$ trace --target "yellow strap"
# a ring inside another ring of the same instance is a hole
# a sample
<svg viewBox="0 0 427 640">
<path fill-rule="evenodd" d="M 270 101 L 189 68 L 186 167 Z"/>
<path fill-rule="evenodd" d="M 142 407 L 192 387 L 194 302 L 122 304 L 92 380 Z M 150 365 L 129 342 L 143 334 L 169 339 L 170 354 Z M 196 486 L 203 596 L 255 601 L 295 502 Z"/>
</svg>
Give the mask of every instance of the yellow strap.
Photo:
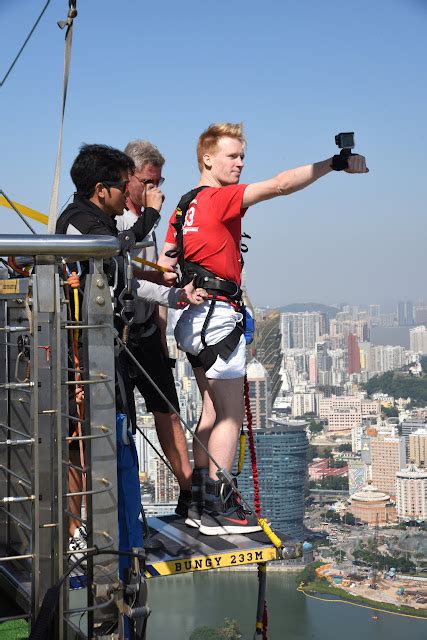
<svg viewBox="0 0 427 640">
<path fill-rule="evenodd" d="M 78 288 L 76 288 L 72 291 L 74 291 L 74 299 L 75 321 L 79 322 L 80 317 L 79 298 L 79 293 Z M 79 329 L 77 326 L 74 330 L 74 339 L 77 343 L 78 340 L 79 334 Z"/>
<path fill-rule="evenodd" d="M 238 474 L 240 474 L 243 468 L 244 462 L 246 443 L 246 435 L 243 431 L 240 435 L 239 442 L 239 448 L 238 469 Z"/>
<path fill-rule="evenodd" d="M 273 543 L 276 548 L 281 548 L 282 544 L 282 542 L 280 538 L 274 533 L 269 525 L 267 520 L 264 518 L 259 518 L 258 523 L 271 542 Z"/>
<path fill-rule="evenodd" d="M 43 224 L 47 225 L 48 221 L 48 217 L 44 214 L 25 206 L 24 205 L 13 201 L 13 204 L 18 210 L 21 214 Z M 0 205 L 11 209 L 12 208 L 5 198 L 2 196 L 0 196 Z"/>
<path fill-rule="evenodd" d="M 159 265 L 148 260 L 143 259 L 138 257 L 133 257 L 132 260 L 139 263 L 150 267 L 156 270 L 164 273 L 169 272 L 170 272 L 170 269 Z"/>
</svg>

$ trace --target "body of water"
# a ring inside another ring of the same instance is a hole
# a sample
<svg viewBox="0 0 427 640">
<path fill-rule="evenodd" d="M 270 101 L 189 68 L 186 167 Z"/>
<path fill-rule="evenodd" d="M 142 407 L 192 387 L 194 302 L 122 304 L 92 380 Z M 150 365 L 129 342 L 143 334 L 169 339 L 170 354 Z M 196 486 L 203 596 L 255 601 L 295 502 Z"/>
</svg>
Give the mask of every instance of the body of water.
<svg viewBox="0 0 427 640">
<path fill-rule="evenodd" d="M 201 626 L 220 627 L 226 617 L 238 620 L 243 640 L 252 640 L 254 634 L 257 598 L 257 572 L 225 572 L 206 572 L 150 579 L 148 583 L 149 606 L 152 610 L 147 629 L 147 640 L 187 640 L 194 629 Z M 269 640 L 349 640 L 399 640 L 403 638 L 410 640 L 427 640 L 427 621 L 406 618 L 339 603 L 329 603 L 313 600 L 296 591 L 295 573 L 271 572 L 267 579 L 267 591 Z M 378 620 L 371 619 L 373 614 L 378 616 Z"/>
</svg>

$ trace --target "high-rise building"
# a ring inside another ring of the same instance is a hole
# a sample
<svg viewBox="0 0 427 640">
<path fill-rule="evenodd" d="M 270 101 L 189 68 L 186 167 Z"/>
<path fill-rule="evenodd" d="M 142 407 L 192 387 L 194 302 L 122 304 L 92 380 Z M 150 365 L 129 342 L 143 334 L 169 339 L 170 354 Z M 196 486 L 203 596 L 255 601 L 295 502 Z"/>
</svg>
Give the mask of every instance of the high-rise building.
<svg viewBox="0 0 427 640">
<path fill-rule="evenodd" d="M 177 503 L 179 492 L 179 486 L 175 477 L 168 467 L 164 464 L 165 463 L 156 456 L 155 461 L 155 502 L 160 503 Z"/>
<path fill-rule="evenodd" d="M 346 340 L 350 334 L 354 334 L 357 338 L 359 342 L 370 341 L 370 334 L 369 323 L 365 320 L 361 319 L 357 320 L 339 318 L 339 313 L 336 318 L 330 321 L 330 334 L 332 337 L 342 335 Z"/>
<path fill-rule="evenodd" d="M 360 373 L 361 369 L 360 356 L 360 351 L 357 338 L 354 334 L 349 334 L 348 339 L 348 372 L 351 376 L 351 374 Z"/>
<path fill-rule="evenodd" d="M 262 513 L 272 524 L 273 528 L 301 541 L 304 536 L 303 518 L 304 514 L 304 489 L 306 481 L 308 440 L 306 434 L 306 421 L 285 421 L 273 420 L 269 429 L 263 429 L 254 432 L 254 436 L 258 467 Z M 249 452 L 246 451 L 244 468 L 239 478 L 239 488 L 244 496 L 253 504 L 253 485 Z"/>
<path fill-rule="evenodd" d="M 300 312 L 296 313 L 282 313 L 281 316 L 282 352 L 288 349 L 310 349 L 314 348 L 315 344 L 326 331 L 326 318 L 324 314 L 319 312 Z"/>
<path fill-rule="evenodd" d="M 319 401 L 319 416 L 328 420 L 328 425 L 327 429 L 329 432 L 338 431 L 350 431 L 360 425 L 361 425 L 364 418 L 375 417 L 380 414 L 380 403 L 355 396 L 340 396 L 342 397 L 322 398 Z"/>
<path fill-rule="evenodd" d="M 369 306 L 369 316 L 372 318 L 377 318 L 379 317 L 381 313 L 380 306 L 379 304 L 372 304 L 370 305 Z"/>
<path fill-rule="evenodd" d="M 408 446 L 409 441 L 408 439 L 410 434 L 415 432 L 421 429 L 427 429 L 427 421 L 424 419 L 413 419 L 409 420 L 404 420 L 401 424 L 401 434 L 404 438 Z"/>
<path fill-rule="evenodd" d="M 399 301 L 397 308 L 397 317 L 399 326 L 413 326 L 414 322 L 414 309 L 412 301 Z"/>
<path fill-rule="evenodd" d="M 427 324 L 427 304 L 419 304 L 414 306 L 414 322 L 416 325 Z"/>
<path fill-rule="evenodd" d="M 414 328 L 409 331 L 410 337 L 410 350 L 416 353 L 420 353 L 426 356 L 427 352 L 427 330 L 426 326 L 422 325 Z"/>
<path fill-rule="evenodd" d="M 272 403 L 280 392 L 281 382 L 280 370 L 282 362 L 281 345 L 280 315 L 277 311 L 269 312 L 267 316 L 260 319 L 258 314 L 256 314 L 256 328 L 254 341 L 250 347 L 252 353 L 263 366 L 269 374 Z"/>
<path fill-rule="evenodd" d="M 353 458 L 348 460 L 348 468 L 349 490 L 349 495 L 351 496 L 357 491 L 358 491 L 364 487 L 367 481 L 366 466 L 363 461 L 359 458 Z"/>
<path fill-rule="evenodd" d="M 396 501 L 397 513 L 399 520 L 411 519 L 415 519 L 424 521 L 427 520 L 427 469 L 420 468 L 411 463 L 407 468 L 398 472 L 396 476 Z"/>
<path fill-rule="evenodd" d="M 247 366 L 247 377 L 249 388 L 249 395 L 253 421 L 253 427 L 256 429 L 267 428 L 268 424 L 268 420 L 271 410 L 270 379 L 267 372 L 260 362 L 254 358 Z"/>
<path fill-rule="evenodd" d="M 292 401 L 292 416 L 296 417 L 300 417 L 308 413 L 317 413 L 317 394 L 313 392 L 308 392 L 298 393 L 298 392 L 293 394 Z"/>
<path fill-rule="evenodd" d="M 426 428 L 417 430 L 409 434 L 408 439 L 408 459 L 410 463 L 414 463 L 415 465 L 423 467 L 427 465 L 427 424 Z"/>
<path fill-rule="evenodd" d="M 388 493 L 393 497 L 396 493 L 396 473 L 406 466 L 406 448 L 404 439 L 397 437 L 389 437 L 377 436 L 370 439 L 372 481 L 379 489 Z"/>
</svg>

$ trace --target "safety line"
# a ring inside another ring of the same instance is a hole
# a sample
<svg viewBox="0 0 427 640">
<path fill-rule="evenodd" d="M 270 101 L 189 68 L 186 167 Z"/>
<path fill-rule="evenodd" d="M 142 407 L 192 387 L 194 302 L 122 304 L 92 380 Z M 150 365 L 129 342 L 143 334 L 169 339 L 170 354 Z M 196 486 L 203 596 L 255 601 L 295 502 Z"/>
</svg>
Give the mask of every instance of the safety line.
<svg viewBox="0 0 427 640">
<path fill-rule="evenodd" d="M 336 598 L 325 598 L 307 593 L 300 585 L 297 587 L 297 591 L 304 594 L 307 597 L 311 598 L 325 602 L 332 603 L 338 603 L 347 604 L 371 610 L 398 616 L 405 617 L 427 621 L 427 618 L 423 616 L 416 616 L 411 614 L 407 614 L 398 612 L 390 611 L 386 609 L 378 608 L 353 602 L 349 600 L 347 600 Z"/>
<path fill-rule="evenodd" d="M 192 435 L 194 439 L 206 454 L 208 458 L 222 475 L 217 474 L 220 480 L 224 481 L 225 474 L 228 474 L 217 462 L 197 435 L 195 431 L 192 430 L 176 408 L 175 408 L 162 391 L 142 366 L 119 336 L 117 330 L 113 329 L 113 334 L 124 351 L 125 351 L 136 366 L 143 374 L 145 378 L 149 381 L 152 387 L 158 392 L 160 396 L 166 403 L 170 409 L 178 418 L 187 431 Z M 242 504 L 251 511 L 254 511 L 239 490 L 234 485 L 233 489 L 234 493 L 240 498 Z"/>
<path fill-rule="evenodd" d="M 0 82 L 0 87 L 2 87 L 12 70 L 19 58 L 28 42 L 33 34 L 39 23 L 42 17 L 51 1 L 52 0 L 47 0 L 47 1 L 35 23 L 17 54 L 3 78 Z"/>
<path fill-rule="evenodd" d="M 49 208 L 48 231 L 49 236 L 55 234 L 58 205 L 60 176 L 62 153 L 62 148 L 63 128 L 69 76 L 71 57 L 73 26 L 73 22 L 77 14 L 76 5 L 78 0 L 69 0 L 69 8 L 66 20 L 57 22 L 60 29 L 66 28 L 65 39 L 64 62 L 62 100 L 61 115 L 57 151 L 53 183 Z"/>
</svg>

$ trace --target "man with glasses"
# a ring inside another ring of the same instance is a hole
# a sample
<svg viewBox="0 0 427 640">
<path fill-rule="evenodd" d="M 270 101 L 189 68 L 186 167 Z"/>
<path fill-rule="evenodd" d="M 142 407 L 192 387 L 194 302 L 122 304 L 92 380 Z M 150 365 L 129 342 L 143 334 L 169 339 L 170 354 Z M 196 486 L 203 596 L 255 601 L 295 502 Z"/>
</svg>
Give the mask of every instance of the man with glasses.
<svg viewBox="0 0 427 640">
<path fill-rule="evenodd" d="M 153 185 L 144 186 L 147 193 L 152 191 L 152 198 L 146 198 L 146 207 L 143 216 L 139 217 L 132 226 L 132 234 L 128 231 L 120 233 L 114 217 L 123 215 L 128 197 L 128 192 L 135 168 L 133 160 L 120 150 L 104 145 L 82 145 L 79 153 L 73 163 L 70 173 L 76 189 L 72 203 L 68 205 L 58 219 L 56 229 L 57 234 L 86 235 L 110 235 L 120 238 L 125 249 L 129 239 L 143 240 L 151 230 L 154 223 L 158 220 L 162 199 L 161 191 Z M 184 290 L 165 286 L 153 285 L 156 290 L 149 290 L 151 283 L 134 280 L 133 285 L 138 297 L 144 296 L 168 306 L 174 306 L 182 302 L 196 304 L 202 302 L 202 296 L 192 288 Z M 76 516 L 69 519 L 70 550 L 77 552 L 69 559 L 76 560 L 79 556 L 78 552 L 86 548 L 86 529 L 80 524 L 81 506 L 81 495 L 70 498 L 69 511 Z M 82 491 L 82 475 L 72 466 L 69 475 L 69 492 L 74 493 Z M 72 440 L 69 451 L 70 461 L 77 469 L 80 465 L 80 454 L 77 442 Z M 77 415 L 76 403 L 82 400 L 77 394 L 70 396 L 70 415 Z M 112 270 L 113 262 L 104 260 L 104 269 L 110 281 L 115 280 Z M 81 288 L 83 288 L 88 266 L 83 261 L 82 265 Z M 75 430 L 75 420 L 70 422 L 70 437 Z M 74 367 L 70 349 L 71 367 Z M 84 366 L 80 353 L 80 366 Z M 160 355 L 160 346 L 155 356 Z M 73 306 L 72 296 L 69 305 Z"/>
<path fill-rule="evenodd" d="M 192 471 L 189 460 L 186 441 L 179 417 L 175 414 L 129 358 L 124 354 L 126 362 L 128 392 L 136 387 L 144 397 L 147 411 L 153 412 L 158 439 L 178 481 L 180 492 L 176 513 L 186 518 L 189 503 L 191 499 L 191 477 Z M 130 328 L 128 345 L 133 354 L 168 399 L 172 406 L 178 410 L 179 406 L 172 370 L 164 338 L 165 334 L 166 314 L 162 313 L 163 309 L 156 304 L 138 300 L 134 324 Z M 129 181 L 127 203 L 127 210 L 117 218 L 118 229 L 123 231 L 130 228 L 152 208 L 160 211 L 163 201 L 163 195 L 159 187 L 163 184 L 162 170 L 165 160 L 157 148 L 149 142 L 141 140 L 135 140 L 126 145 L 125 152 L 134 162 L 135 170 Z M 155 288 L 160 284 L 173 285 L 176 279 L 174 270 L 163 274 L 135 262 L 134 272 L 146 288 Z M 156 263 L 158 259 L 158 254 L 155 233 L 152 229 L 143 241 L 151 244 L 141 250 L 132 252 L 133 257 L 137 257 Z"/>
</svg>

